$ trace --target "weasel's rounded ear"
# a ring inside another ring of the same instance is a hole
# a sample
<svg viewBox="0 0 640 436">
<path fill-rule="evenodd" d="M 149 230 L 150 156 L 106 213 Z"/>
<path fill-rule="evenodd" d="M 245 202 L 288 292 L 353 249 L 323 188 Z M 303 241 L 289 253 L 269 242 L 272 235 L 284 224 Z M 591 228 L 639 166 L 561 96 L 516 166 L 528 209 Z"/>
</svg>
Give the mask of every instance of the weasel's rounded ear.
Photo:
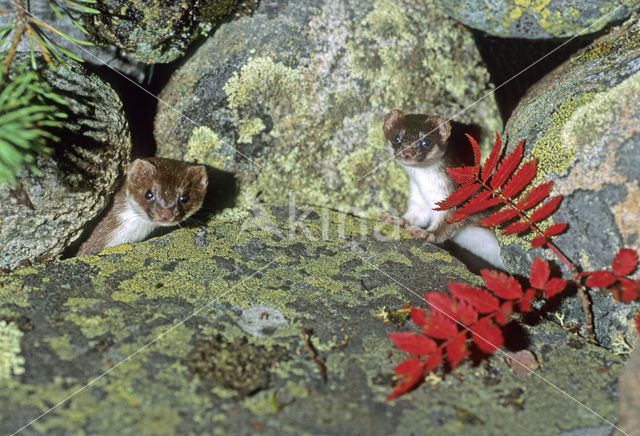
<svg viewBox="0 0 640 436">
<path fill-rule="evenodd" d="M 156 168 L 150 161 L 142 159 L 136 159 L 128 166 L 127 171 L 127 175 L 128 177 L 144 175 L 148 177 L 153 177 L 156 172 Z"/>
<path fill-rule="evenodd" d="M 404 119 L 404 114 L 402 110 L 396 109 L 392 109 L 385 117 L 383 125 L 383 132 L 387 135 L 391 134 L 395 126 L 399 123 Z"/>
<path fill-rule="evenodd" d="M 199 183 L 202 188 L 206 188 L 208 184 L 208 178 L 205 166 L 200 165 L 196 165 L 188 167 L 187 172 L 189 178 L 197 183 Z"/>
<path fill-rule="evenodd" d="M 429 117 L 428 122 L 429 122 L 438 126 L 438 132 L 440 136 L 442 141 L 446 141 L 449 137 L 451 133 L 451 125 L 444 117 L 437 115 L 439 116 L 435 116 Z"/>
</svg>

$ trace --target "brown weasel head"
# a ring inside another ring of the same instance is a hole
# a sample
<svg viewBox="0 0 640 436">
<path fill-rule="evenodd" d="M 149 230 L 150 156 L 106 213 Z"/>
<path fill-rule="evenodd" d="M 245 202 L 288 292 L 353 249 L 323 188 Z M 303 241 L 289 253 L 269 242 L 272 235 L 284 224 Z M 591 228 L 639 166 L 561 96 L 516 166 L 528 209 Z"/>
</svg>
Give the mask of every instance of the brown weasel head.
<svg viewBox="0 0 640 436">
<path fill-rule="evenodd" d="M 395 158 L 401 163 L 408 166 L 428 166 L 440 160 L 446 151 L 448 139 L 451 133 L 451 124 L 441 116 L 431 116 L 419 114 L 405 114 L 400 110 L 394 109 L 385 116 L 383 127 L 384 134 L 393 151 Z"/>
<path fill-rule="evenodd" d="M 200 165 L 191 165 L 177 160 L 162 158 L 148 158 L 146 159 L 137 159 L 128 166 L 125 184 L 127 200 L 137 214 L 161 226 L 171 226 L 180 223 L 197 211 L 201 206 L 205 196 L 208 183 L 208 179 L 205 167 Z"/>
</svg>

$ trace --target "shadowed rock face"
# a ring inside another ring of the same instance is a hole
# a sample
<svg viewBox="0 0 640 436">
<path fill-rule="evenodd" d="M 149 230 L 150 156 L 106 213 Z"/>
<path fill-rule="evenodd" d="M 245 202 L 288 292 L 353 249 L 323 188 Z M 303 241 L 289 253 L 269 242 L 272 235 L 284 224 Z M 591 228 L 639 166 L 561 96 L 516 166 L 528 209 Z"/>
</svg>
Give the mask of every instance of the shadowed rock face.
<svg viewBox="0 0 640 436">
<path fill-rule="evenodd" d="M 481 124 L 487 138 L 502 125 L 492 94 L 474 105 L 476 100 L 490 91 L 489 76 L 469 31 L 442 15 L 430 1 L 354 1 L 323 0 L 316 2 L 262 2 L 254 14 L 223 25 L 175 72 L 160 97 L 174 108 L 159 104 L 154 131 L 159 156 L 190 159 L 236 173 L 243 192 L 261 192 L 265 202 L 286 202 L 290 188 L 296 188 L 299 200 L 373 218 L 392 209 L 403 211 L 408 190 L 406 173 L 393 160 L 382 135 L 381 127 L 385 114 L 393 108 L 401 108 L 409 113 L 439 114 L 448 118 L 470 105 L 456 120 L 468 124 Z"/>
<path fill-rule="evenodd" d="M 389 404 L 383 400 L 393 387 L 392 368 L 406 356 L 393 347 L 386 333 L 414 328 L 381 321 L 383 307 L 398 308 L 405 302 L 418 305 L 424 291 L 445 291 L 449 279 L 478 283 L 459 262 L 433 246 L 395 233 L 392 227 L 321 209 L 294 208 L 274 206 L 212 220 L 204 227 L 181 229 L 143 243 L 115 246 L 96 255 L 21 269 L 0 279 L 0 335 L 7 334 L 10 340 L 0 337 L 0 374 L 5 374 L 0 392 L 0 432 L 10 434 L 108 369 L 114 369 L 29 428 L 35 433 L 60 434 L 83 431 L 87 434 L 123 434 L 136 429 L 154 434 L 249 434 L 259 430 L 264 434 L 359 434 L 422 434 L 427 430 L 436 434 L 512 434 L 512 428 L 528 428 L 532 434 L 608 432 L 602 421 L 536 377 L 520 378 L 498 354 L 476 368 L 468 361 L 449 376 L 439 372 L 419 389 Z M 622 369 L 622 357 L 587 344 L 545 321 L 529 330 L 529 349 L 541 365 L 540 374 L 611 421 L 616 422 L 616 379 Z M 526 345 L 524 334 L 515 330 L 507 342 L 514 351 Z M 159 339 L 122 364 L 112 367 L 155 339 Z M 323 364 L 327 382 L 322 381 Z"/>
<path fill-rule="evenodd" d="M 37 258 L 52 258 L 60 255 L 67 246 L 80 236 L 85 227 L 107 206 L 128 161 L 131 145 L 128 125 L 122 110 L 122 105 L 114 90 L 95 75 L 89 73 L 79 64 L 71 60 L 67 62 L 68 68 L 59 68 L 55 72 L 44 66 L 44 60 L 38 57 L 44 79 L 55 93 L 63 97 L 70 106 L 60 109 L 69 115 L 60 130 L 54 133 L 61 138 L 61 143 L 49 144 L 53 150 L 51 154 L 37 158 L 36 165 L 43 175 L 36 175 L 26 170 L 19 172 L 17 186 L 0 186 L 0 268 L 14 268 L 23 260 L 32 261 Z M 26 54 L 19 54 L 12 64 L 17 65 L 25 59 Z"/>
<path fill-rule="evenodd" d="M 564 198 L 552 220 L 569 222 L 568 231 L 555 239 L 559 248 L 584 271 L 608 268 L 618 247 L 628 247 L 640 251 L 640 117 L 640 27 L 635 23 L 617 29 L 583 49 L 536 84 L 522 100 L 507 123 L 504 134 L 510 151 L 521 138 L 525 141 L 525 161 L 534 156 L 538 161 L 538 177 L 534 184 L 544 180 L 555 180 L 553 194 L 563 194 Z M 594 293 L 596 334 L 603 345 L 609 347 L 619 340 L 619 334 L 631 342 L 634 329 L 631 319 L 639 306 L 617 304 L 609 297 Z M 529 269 L 530 258 L 541 255 L 541 250 L 531 250 L 527 241 L 513 237 L 501 238 L 502 256 L 508 269 L 524 275 Z M 562 311 L 568 322 L 583 323 L 582 311 L 576 299 L 571 299 Z M 547 220 L 541 227 L 545 228 L 553 221 Z"/>
</svg>

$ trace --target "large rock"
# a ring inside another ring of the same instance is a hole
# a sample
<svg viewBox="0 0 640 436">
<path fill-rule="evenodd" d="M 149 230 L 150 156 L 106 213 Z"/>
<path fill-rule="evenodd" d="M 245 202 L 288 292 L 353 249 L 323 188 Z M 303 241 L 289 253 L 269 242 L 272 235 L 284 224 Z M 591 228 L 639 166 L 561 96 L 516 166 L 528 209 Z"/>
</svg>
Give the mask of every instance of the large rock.
<svg viewBox="0 0 640 436">
<path fill-rule="evenodd" d="M 36 175 L 27 170 L 22 170 L 18 175 L 17 186 L 0 186 L 0 268 L 13 268 L 23 260 L 33 261 L 37 258 L 51 258 L 60 255 L 81 233 L 87 224 L 105 208 L 128 161 L 131 145 L 127 121 L 122 111 L 122 105 L 117 95 L 111 87 L 70 59 L 66 68 L 58 67 L 57 71 L 50 70 L 40 59 L 42 75 L 53 91 L 65 99 L 70 107 L 62 109 L 70 116 L 63 123 L 63 128 L 57 134 L 62 140 L 49 146 L 54 150 L 52 154 L 38 157 L 35 163 L 43 175 Z M 16 64 L 24 60 L 24 54 L 13 59 Z"/>
<path fill-rule="evenodd" d="M 258 214 L 237 215 L 231 220 L 215 220 L 200 228 L 177 230 L 159 239 L 109 248 L 100 254 L 19 270 L 0 281 L 0 348 L 0 403 L 0 432 L 11 434 L 55 405 L 60 405 L 24 430 L 29 434 L 324 434 L 432 434 L 507 435 L 522 427 L 532 434 L 608 434 L 610 429 L 603 420 L 559 392 L 557 388 L 616 423 L 616 379 L 621 372 L 623 358 L 583 342 L 549 322 L 530 330 L 530 349 L 542 365 L 537 371 L 545 380 L 517 375 L 499 354 L 478 367 L 466 362 L 450 376 L 437 371 L 421 388 L 391 403 L 383 401 L 393 387 L 392 368 L 406 356 L 394 348 L 386 334 L 399 328 L 377 316 L 385 306 L 398 309 L 406 300 L 417 305 L 424 290 L 444 290 L 449 279 L 476 281 L 460 263 L 435 247 L 409 238 L 394 239 L 391 226 L 371 223 L 325 210 L 295 209 L 292 227 L 289 207 L 257 208 Z M 305 330 L 311 330 L 310 345 L 305 345 Z M 316 362 L 311 357 L 311 347 L 317 351 Z M 326 370 L 326 383 L 322 377 L 322 365 Z"/>
<path fill-rule="evenodd" d="M 552 0 L 538 1 L 504 0 L 491 1 L 481 0 L 435 0 L 448 15 L 473 28 L 498 36 L 519 38 L 542 39 L 565 38 L 593 34 L 598 32 L 614 23 L 618 23 L 627 18 L 640 6 L 640 1 L 634 0 L 623 2 L 616 0 Z"/>
<path fill-rule="evenodd" d="M 285 8 L 272 1 L 262 1 L 255 14 L 221 26 L 173 76 L 161 95 L 162 101 L 155 122 L 155 134 L 159 156 L 193 159 L 237 173 L 244 192 L 261 192 L 263 201 L 278 202 L 288 198 L 290 189 L 296 189 L 299 200 L 372 217 L 385 211 L 404 210 L 408 184 L 404 170 L 393 162 L 383 140 L 381 125 L 385 114 L 392 108 L 453 116 L 490 91 L 489 77 L 469 32 L 437 11 L 432 2 L 374 0 L 356 1 L 324 0 L 317 2 L 288 1 Z M 490 95 L 457 117 L 457 121 L 480 124 L 489 138 L 501 125 L 494 97 Z"/>
<path fill-rule="evenodd" d="M 628 247 L 640 251 L 640 27 L 637 22 L 618 29 L 579 52 L 535 85 L 523 99 L 507 123 L 505 130 L 508 148 L 512 149 L 521 138 L 525 140 L 526 158 L 535 157 L 539 161 L 538 181 L 550 179 L 555 181 L 554 193 L 564 195 L 564 199 L 552 220 L 569 222 L 569 231 L 555 239 L 557 245 L 583 272 L 608 267 L 618 247 Z M 620 342 L 620 333 L 630 342 L 633 330 L 632 319 L 637 307 L 613 303 L 609 296 L 593 295 L 598 340 L 609 346 Z M 503 260 L 511 271 L 526 274 L 532 258 L 541 254 L 542 250 L 531 250 L 527 241 L 516 236 L 501 239 Z M 565 313 L 565 322 L 582 323 L 582 313 L 576 298 L 570 311 Z"/>
</svg>

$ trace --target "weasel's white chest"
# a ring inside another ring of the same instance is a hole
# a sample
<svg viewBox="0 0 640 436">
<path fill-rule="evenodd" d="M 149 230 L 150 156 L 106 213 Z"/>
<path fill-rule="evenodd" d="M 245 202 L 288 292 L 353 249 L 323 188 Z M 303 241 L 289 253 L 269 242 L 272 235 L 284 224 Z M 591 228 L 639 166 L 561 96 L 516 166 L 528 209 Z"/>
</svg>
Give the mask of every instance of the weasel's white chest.
<svg viewBox="0 0 640 436">
<path fill-rule="evenodd" d="M 144 211 L 136 210 L 137 206 L 126 202 L 125 208 L 118 216 L 118 226 L 112 231 L 108 242 L 107 247 L 130 242 L 137 242 L 142 240 L 148 236 L 152 231 L 158 227 L 158 224 L 148 219 Z"/>
<path fill-rule="evenodd" d="M 439 165 L 434 165 L 424 168 L 414 168 L 408 167 L 407 172 L 410 179 L 416 186 L 422 201 L 426 205 L 431 205 L 431 208 L 436 207 L 436 203 L 445 199 L 450 193 L 445 174 L 443 173 L 444 169 Z"/>
</svg>

